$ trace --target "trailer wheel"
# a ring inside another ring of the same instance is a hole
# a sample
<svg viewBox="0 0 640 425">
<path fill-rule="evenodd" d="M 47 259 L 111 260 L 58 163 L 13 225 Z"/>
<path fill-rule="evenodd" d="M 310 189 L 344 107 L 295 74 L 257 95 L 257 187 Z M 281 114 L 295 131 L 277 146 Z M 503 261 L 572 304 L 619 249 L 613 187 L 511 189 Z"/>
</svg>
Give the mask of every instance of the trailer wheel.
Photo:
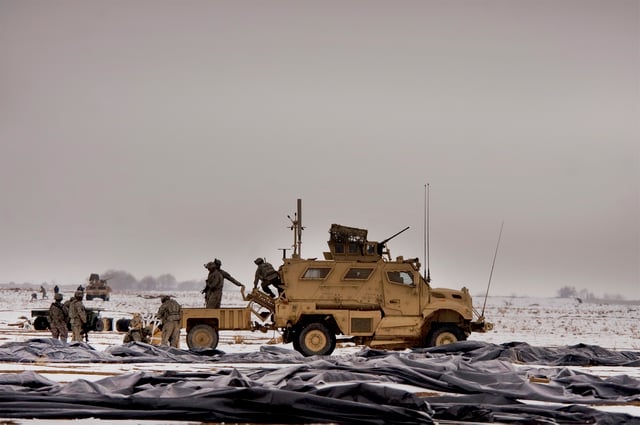
<svg viewBox="0 0 640 425">
<path fill-rule="evenodd" d="M 95 319 L 94 323 L 93 330 L 97 332 L 102 332 L 104 329 L 104 324 L 102 320 L 99 317 Z"/>
<path fill-rule="evenodd" d="M 451 324 L 442 324 L 432 329 L 427 338 L 427 346 L 431 347 L 454 343 L 457 342 L 466 340 L 466 337 L 463 331 L 458 326 Z"/>
<path fill-rule="evenodd" d="M 45 330 L 49 328 L 49 323 L 47 317 L 41 316 L 39 317 L 38 317 L 34 320 L 33 325 L 35 330 Z"/>
<path fill-rule="evenodd" d="M 218 344 L 219 338 L 217 329 L 216 329 L 209 325 L 203 324 L 199 324 L 190 329 L 187 335 L 187 342 L 189 349 L 194 350 L 210 348 L 215 349 Z"/>
<path fill-rule="evenodd" d="M 323 322 L 311 322 L 302 328 L 300 332 L 296 334 L 297 344 L 294 340 L 294 346 L 299 352 L 305 356 L 320 355 L 329 355 L 334 351 L 336 344 L 336 337 Z"/>
<path fill-rule="evenodd" d="M 121 318 L 116 321 L 116 330 L 119 332 L 127 332 L 129 329 L 130 324 L 131 320 L 126 318 Z"/>
</svg>

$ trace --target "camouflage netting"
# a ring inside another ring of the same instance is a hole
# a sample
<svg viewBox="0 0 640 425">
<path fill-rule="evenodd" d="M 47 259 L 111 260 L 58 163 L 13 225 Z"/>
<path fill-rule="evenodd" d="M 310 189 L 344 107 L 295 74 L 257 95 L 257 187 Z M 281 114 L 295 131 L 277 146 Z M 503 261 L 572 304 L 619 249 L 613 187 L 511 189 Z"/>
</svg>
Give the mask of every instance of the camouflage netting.
<svg viewBox="0 0 640 425">
<path fill-rule="evenodd" d="M 469 341 L 438 348 L 399 352 L 365 349 L 355 355 L 304 358 L 294 351 L 265 345 L 258 353 L 226 354 L 219 351 L 195 352 L 131 343 L 100 353 L 85 344 L 62 346 L 54 340 L 39 339 L 23 343 L 6 344 L 0 347 L 0 360 L 16 362 L 47 358 L 59 362 L 147 362 L 250 363 L 251 367 L 221 369 L 214 373 L 132 373 L 91 382 L 79 380 L 66 384 L 52 382 L 33 372 L 0 375 L 0 418 L 72 419 L 92 417 L 102 419 L 150 419 L 261 423 L 317 423 L 426 424 L 441 420 L 511 423 L 567 423 L 640 424 L 640 417 L 600 411 L 588 406 L 640 404 L 640 380 L 624 375 L 602 378 L 565 367 L 575 365 L 640 366 L 640 352 L 610 352 L 599 347 L 582 345 L 560 348 L 533 347 L 520 343 L 497 345 Z M 282 364 L 282 368 L 259 368 L 261 362 Z"/>
</svg>

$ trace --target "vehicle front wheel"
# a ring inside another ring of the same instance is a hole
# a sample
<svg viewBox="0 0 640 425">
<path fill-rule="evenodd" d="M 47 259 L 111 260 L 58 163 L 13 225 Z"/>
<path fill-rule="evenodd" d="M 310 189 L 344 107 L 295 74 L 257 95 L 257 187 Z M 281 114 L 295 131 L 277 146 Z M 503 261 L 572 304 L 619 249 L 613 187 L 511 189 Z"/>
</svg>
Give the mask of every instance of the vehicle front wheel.
<svg viewBox="0 0 640 425">
<path fill-rule="evenodd" d="M 452 324 L 442 324 L 432 329 L 427 338 L 427 347 L 433 347 L 453 343 L 466 340 L 466 336 L 463 330 L 457 326 Z"/>
<path fill-rule="evenodd" d="M 330 331 L 328 327 L 324 323 L 318 322 L 311 322 L 303 327 L 299 333 L 296 332 L 296 339 L 294 342 L 294 348 L 305 356 L 320 355 L 330 355 L 334 350 L 336 346 L 336 337 L 334 333 Z"/>
<path fill-rule="evenodd" d="M 198 324 L 189 330 L 187 337 L 187 344 L 189 349 L 194 350 L 205 349 L 209 348 L 214 349 L 217 347 L 219 338 L 217 329 L 216 329 L 209 325 L 205 324 Z"/>
</svg>

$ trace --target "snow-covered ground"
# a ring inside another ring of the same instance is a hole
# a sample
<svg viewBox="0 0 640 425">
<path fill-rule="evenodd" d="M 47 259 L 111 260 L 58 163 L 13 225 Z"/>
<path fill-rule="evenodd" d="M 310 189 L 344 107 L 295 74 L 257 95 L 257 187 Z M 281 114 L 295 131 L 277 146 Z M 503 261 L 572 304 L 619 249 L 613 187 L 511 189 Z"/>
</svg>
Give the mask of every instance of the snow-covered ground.
<svg viewBox="0 0 640 425">
<path fill-rule="evenodd" d="M 603 304 L 580 302 L 575 299 L 543 298 L 489 297 L 486 303 L 485 314 L 488 321 L 494 323 L 494 330 L 485 334 L 472 334 L 469 339 L 499 344 L 516 341 L 525 342 L 533 346 L 562 346 L 582 343 L 614 350 L 640 351 L 640 304 Z M 59 364 L 43 362 L 35 364 L 0 363 L 0 373 L 12 373 L 25 370 L 35 371 L 49 379 L 63 383 L 78 379 L 95 380 L 110 376 L 137 371 L 161 372 L 166 370 L 183 371 L 211 371 L 226 367 L 246 368 L 248 365 L 227 365 L 216 363 L 190 364 Z M 33 291 L 11 288 L 0 288 L 0 344 L 49 336 L 49 331 L 36 331 L 30 325 L 32 309 L 47 309 L 52 301 L 53 294 L 48 294 L 49 299 L 42 299 L 39 293 L 37 301 L 30 298 Z M 140 312 L 150 315 L 156 312 L 160 304 L 160 292 L 113 293 L 110 301 L 94 300 L 84 302 L 86 307 L 101 308 L 101 317 L 111 319 L 114 331 L 91 332 L 89 344 L 97 350 L 103 350 L 110 346 L 121 345 L 125 334 L 115 331 L 115 322 L 121 318 L 130 318 L 133 313 Z M 264 344 L 278 344 L 279 333 L 271 331 L 267 333 L 222 331 L 218 348 L 227 353 L 256 351 Z M 640 368 L 608 367 L 578 368 L 600 376 L 625 375 L 640 378 Z M 170 294 L 184 307 L 202 307 L 204 302 L 202 293 L 195 292 L 177 292 Z M 237 307 L 245 305 L 237 287 L 225 287 L 223 307 Z M 334 355 L 345 355 L 357 352 L 362 348 L 349 342 L 339 342 Z M 640 407 L 624 406 L 618 409 L 640 417 Z M 73 294 L 75 288 L 62 288 L 65 299 Z M 482 310 L 483 299 L 475 299 L 476 309 Z M 259 364 L 263 368 L 277 368 L 283 365 Z M 181 348 L 187 348 L 183 329 Z M 279 345 L 291 349 L 290 345 Z"/>
</svg>

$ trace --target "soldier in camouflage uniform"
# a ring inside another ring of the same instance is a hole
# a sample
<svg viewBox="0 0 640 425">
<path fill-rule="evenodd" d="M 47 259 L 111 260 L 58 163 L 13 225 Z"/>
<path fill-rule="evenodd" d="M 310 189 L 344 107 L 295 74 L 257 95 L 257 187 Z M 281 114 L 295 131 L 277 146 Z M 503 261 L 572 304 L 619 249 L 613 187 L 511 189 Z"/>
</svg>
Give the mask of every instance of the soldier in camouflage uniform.
<svg viewBox="0 0 640 425">
<path fill-rule="evenodd" d="M 161 320 L 162 324 L 162 345 L 170 345 L 175 348 L 179 348 L 180 326 L 182 311 L 180 304 L 176 301 L 172 299 L 167 295 L 164 295 L 160 298 L 162 303 L 157 312 L 157 318 Z"/>
<path fill-rule="evenodd" d="M 149 343 L 149 337 L 150 331 L 144 327 L 144 322 L 140 313 L 134 313 L 129 325 L 129 329 L 123 340 L 124 343 L 133 342 L 140 342 Z"/>
<path fill-rule="evenodd" d="M 209 262 L 204 265 L 209 271 L 205 287 L 202 291 L 205 295 L 205 304 L 206 308 L 220 308 L 222 295 L 224 277 L 214 262 Z"/>
<path fill-rule="evenodd" d="M 69 318 L 68 307 L 62 304 L 63 295 L 57 292 L 54 296 L 54 300 L 49 309 L 49 327 L 53 338 L 66 342 L 68 337 L 68 330 L 67 326 Z"/>
<path fill-rule="evenodd" d="M 82 341 L 82 332 L 87 320 L 86 311 L 82 301 L 84 294 L 82 291 L 75 291 L 74 297 L 71 301 L 69 305 L 69 317 L 71 325 L 72 335 L 72 341 Z"/>
<path fill-rule="evenodd" d="M 273 298 L 275 298 L 275 293 L 268 287 L 272 285 L 278 290 L 279 295 L 282 294 L 284 288 L 282 284 L 278 273 L 271 264 L 265 261 L 261 258 L 257 258 L 254 262 L 258 267 L 255 273 L 254 284 L 254 290 L 259 282 L 261 281 L 261 286 L 264 292 L 271 296 Z"/>
</svg>

